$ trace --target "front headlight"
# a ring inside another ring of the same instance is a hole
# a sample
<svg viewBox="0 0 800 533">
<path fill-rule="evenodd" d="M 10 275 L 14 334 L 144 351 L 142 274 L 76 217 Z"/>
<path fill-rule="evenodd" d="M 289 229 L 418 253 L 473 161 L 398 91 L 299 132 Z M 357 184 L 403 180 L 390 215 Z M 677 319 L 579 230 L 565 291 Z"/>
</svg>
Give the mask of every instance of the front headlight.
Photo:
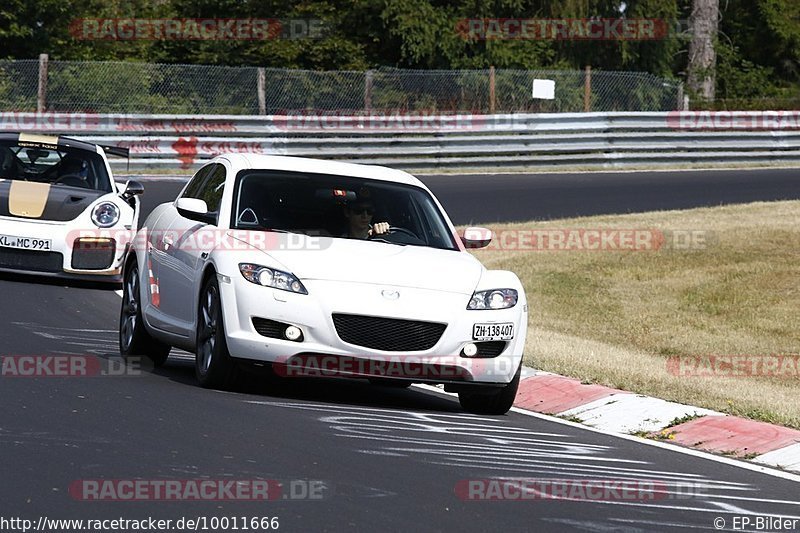
<svg viewBox="0 0 800 533">
<path fill-rule="evenodd" d="M 518 292 L 513 289 L 490 289 L 492 290 L 477 291 L 474 293 L 467 307 L 468 310 L 490 310 L 505 309 L 514 307 L 518 300 Z"/>
<path fill-rule="evenodd" d="M 112 226 L 118 222 L 120 215 L 119 208 L 114 204 L 110 202 L 103 202 L 96 205 L 92 211 L 91 218 L 95 225 L 101 228 L 107 228 Z"/>
<path fill-rule="evenodd" d="M 261 265 L 246 263 L 240 263 L 239 268 L 241 273 L 245 279 L 255 284 L 301 294 L 309 294 L 303 285 L 293 274 L 270 268 Z"/>
</svg>

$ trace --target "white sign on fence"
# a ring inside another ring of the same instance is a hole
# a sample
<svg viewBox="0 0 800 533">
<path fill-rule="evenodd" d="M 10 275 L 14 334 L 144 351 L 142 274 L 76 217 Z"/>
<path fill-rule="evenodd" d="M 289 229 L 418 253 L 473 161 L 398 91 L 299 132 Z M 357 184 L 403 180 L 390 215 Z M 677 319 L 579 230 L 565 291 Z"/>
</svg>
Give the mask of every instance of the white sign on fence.
<svg viewBox="0 0 800 533">
<path fill-rule="evenodd" d="M 555 80 L 533 79 L 532 98 L 537 99 L 553 100 L 555 97 Z"/>
</svg>

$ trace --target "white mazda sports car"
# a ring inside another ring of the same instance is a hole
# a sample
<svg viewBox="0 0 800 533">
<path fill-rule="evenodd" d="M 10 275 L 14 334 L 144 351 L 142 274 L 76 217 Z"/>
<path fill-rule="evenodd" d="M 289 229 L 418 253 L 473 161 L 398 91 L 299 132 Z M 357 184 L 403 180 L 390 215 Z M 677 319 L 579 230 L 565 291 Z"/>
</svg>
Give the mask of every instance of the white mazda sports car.
<svg viewBox="0 0 800 533">
<path fill-rule="evenodd" d="M 124 264 L 124 292 L 120 320 L 120 347 L 123 355 L 147 355 L 157 365 L 165 361 L 172 345 L 195 353 L 196 378 L 204 387 L 229 388 L 243 366 L 265 366 L 280 376 L 331 376 L 365 378 L 382 385 L 403 386 L 416 382 L 444 384 L 447 391 L 458 392 L 461 405 L 470 412 L 501 414 L 511 408 L 518 387 L 527 323 L 527 304 L 522 284 L 513 272 L 488 270 L 466 249 L 488 245 L 492 233 L 482 228 L 468 228 L 459 236 L 438 201 L 420 181 L 407 173 L 389 168 L 300 158 L 236 154 L 217 157 L 206 164 L 191 179 L 174 202 L 158 205 L 139 230 Z"/>
<path fill-rule="evenodd" d="M 124 185 L 114 182 L 106 154 L 127 156 L 127 149 L 95 145 L 70 138 L 21 133 L 1 133 L 0 138 L 0 271 L 70 278 L 113 281 L 118 283 L 121 279 L 122 263 L 130 238 L 136 230 L 139 211 L 138 195 L 143 192 L 142 184 L 132 181 Z"/>
</svg>

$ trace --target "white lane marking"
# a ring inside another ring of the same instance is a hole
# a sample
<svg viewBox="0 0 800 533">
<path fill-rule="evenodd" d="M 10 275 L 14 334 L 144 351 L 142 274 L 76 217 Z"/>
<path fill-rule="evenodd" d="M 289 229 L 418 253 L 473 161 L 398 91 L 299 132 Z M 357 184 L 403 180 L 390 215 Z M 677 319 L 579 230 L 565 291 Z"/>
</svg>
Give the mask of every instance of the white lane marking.
<svg viewBox="0 0 800 533">
<path fill-rule="evenodd" d="M 668 484 L 672 483 L 679 484 L 689 483 L 697 487 L 731 490 L 749 491 L 753 490 L 749 485 L 715 480 L 710 480 L 688 473 L 681 473 L 665 472 L 657 470 L 650 470 L 581 463 L 577 464 L 562 461 L 521 459 L 516 456 L 509 460 L 509 455 L 494 455 L 504 460 L 499 463 L 493 463 L 514 471 L 525 469 L 531 471 L 551 470 L 557 472 L 563 473 L 571 469 L 575 470 L 574 477 L 584 477 L 591 478 L 599 473 L 612 474 L 621 478 L 651 479 L 657 475 L 659 483 Z M 455 466 L 476 467 L 476 459 L 488 464 L 493 462 L 484 459 L 478 454 L 471 455 L 467 452 L 459 451 L 459 457 L 451 457 L 447 462 Z M 429 449 L 417 449 L 391 447 L 387 450 L 448 456 L 457 450 L 432 451 Z M 554 454 L 546 457 L 555 457 L 561 459 L 607 461 L 607 458 L 594 458 L 578 457 Z M 505 462 L 513 460 L 513 464 Z M 646 465 L 652 463 L 637 463 Z"/>
<path fill-rule="evenodd" d="M 734 504 L 782 504 L 796 509 L 800 505 L 798 501 L 775 500 L 754 497 L 764 489 L 749 483 L 735 483 L 701 477 L 694 473 L 675 471 L 665 474 L 652 462 L 618 458 L 619 451 L 616 447 L 585 448 L 579 453 L 559 453 L 551 448 L 542 449 L 542 443 L 519 440 L 511 445 L 492 446 L 488 441 L 496 438 L 496 432 L 501 429 L 512 433 L 526 429 L 511 425 L 505 420 L 496 418 L 485 421 L 482 434 L 470 428 L 465 432 L 454 431 L 461 420 L 475 421 L 471 416 L 438 417 L 434 414 L 409 411 L 377 410 L 373 408 L 343 408 L 349 413 L 342 413 L 340 407 L 316 403 L 300 404 L 289 402 L 254 401 L 243 400 L 243 403 L 323 412 L 318 421 L 327 423 L 337 437 L 357 438 L 362 442 L 376 442 L 376 447 L 353 448 L 356 453 L 387 455 L 395 454 L 428 464 L 455 467 L 461 472 L 475 472 L 475 476 L 505 479 L 604 479 L 616 481 L 649 479 L 663 484 L 663 488 L 656 492 L 668 499 L 651 502 L 578 499 L 574 501 L 633 507 L 714 513 L 721 515 L 754 513 Z M 574 450 L 581 448 L 581 442 L 572 442 L 568 448 Z M 625 462 L 633 463 L 637 466 L 627 471 Z M 483 455 L 475 448 L 482 443 L 485 449 Z M 654 469 L 648 472 L 645 465 L 652 465 Z M 542 460 L 531 459 L 532 454 Z"/>
<path fill-rule="evenodd" d="M 611 432 L 543 414 L 518 408 L 513 406 L 511 411 L 520 414 L 591 432 L 607 435 L 621 439 L 630 441 L 708 460 L 715 462 L 796 482 L 800 482 L 800 475 L 729 458 L 690 448 L 685 448 L 670 444 L 634 436 Z M 447 393 L 436 387 L 423 384 L 416 384 L 412 387 L 447 396 L 452 398 L 452 393 Z"/>
<path fill-rule="evenodd" d="M 692 529 L 703 530 L 720 531 L 716 528 L 711 526 L 705 526 L 676 522 L 666 522 L 651 520 L 631 519 L 609 518 L 609 522 L 616 522 L 632 525 L 627 529 L 635 530 L 632 526 L 658 526 L 662 528 L 667 527 L 685 529 Z M 612 530 L 615 531 L 619 531 L 619 527 Z"/>
<path fill-rule="evenodd" d="M 727 511 L 735 513 L 744 515 L 749 514 L 754 514 L 754 512 L 736 506 L 725 502 L 713 501 L 711 503 Z M 800 505 L 800 503 L 797 504 Z"/>
<path fill-rule="evenodd" d="M 727 514 L 737 515 L 742 513 L 735 511 L 731 511 L 723 509 L 714 509 L 691 507 L 672 505 L 661 505 L 622 501 L 602 500 L 595 500 L 586 499 L 582 500 L 574 500 L 583 503 L 591 503 L 611 505 L 616 505 L 662 509 L 671 509 L 683 511 L 691 511 L 708 513 Z M 754 512 L 750 511 L 743 514 L 756 515 L 768 515 L 771 517 L 793 519 L 800 519 L 800 515 L 786 515 L 769 512 Z"/>
<path fill-rule="evenodd" d="M 115 290 L 114 293 L 117 294 L 121 299 L 123 296 L 123 290 L 119 289 L 121 290 Z"/>
<path fill-rule="evenodd" d="M 67 333 L 74 332 L 104 333 L 118 333 L 118 330 L 114 329 L 90 329 L 70 328 L 66 328 L 51 326 L 45 326 L 34 323 L 24 322 L 12 322 L 12 324 L 25 328 L 39 330 L 46 329 L 57 331 L 62 331 Z"/>
</svg>

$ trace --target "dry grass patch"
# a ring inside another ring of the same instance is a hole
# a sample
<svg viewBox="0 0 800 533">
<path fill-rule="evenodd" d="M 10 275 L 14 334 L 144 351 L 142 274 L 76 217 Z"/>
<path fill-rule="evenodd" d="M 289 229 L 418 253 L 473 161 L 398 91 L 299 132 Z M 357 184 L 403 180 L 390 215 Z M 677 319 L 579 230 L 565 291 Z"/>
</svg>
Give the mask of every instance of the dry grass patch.
<svg viewBox="0 0 800 533">
<path fill-rule="evenodd" d="M 800 202 L 792 201 L 613 216 L 605 216 L 491 226 L 495 232 L 511 230 L 587 228 L 653 229 L 667 235 L 667 245 L 656 251 L 548 251 L 480 250 L 474 254 L 489 268 L 514 270 L 524 283 L 529 303 L 529 336 L 526 348 L 526 362 L 538 368 L 631 391 L 800 428 L 800 380 L 796 374 L 789 378 L 759 377 L 681 377 L 667 370 L 669 356 L 800 354 Z M 668 236 L 688 229 L 706 241 L 688 249 L 674 249 Z"/>
</svg>

